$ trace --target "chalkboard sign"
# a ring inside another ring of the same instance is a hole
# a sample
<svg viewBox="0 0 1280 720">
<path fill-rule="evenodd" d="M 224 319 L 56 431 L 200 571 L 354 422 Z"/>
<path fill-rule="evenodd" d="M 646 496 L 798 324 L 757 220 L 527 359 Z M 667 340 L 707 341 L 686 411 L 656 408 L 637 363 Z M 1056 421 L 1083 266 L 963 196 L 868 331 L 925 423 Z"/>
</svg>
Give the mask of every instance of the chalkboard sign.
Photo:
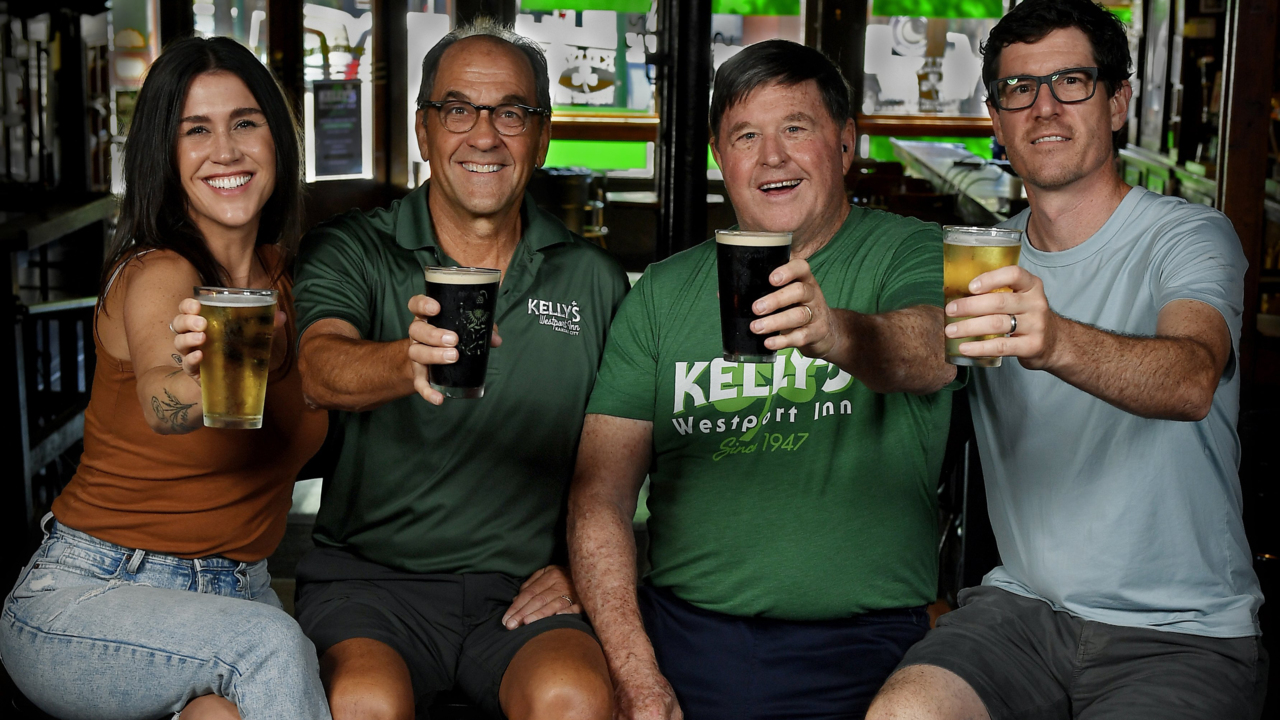
<svg viewBox="0 0 1280 720">
<path fill-rule="evenodd" d="M 346 81 L 317 81 L 313 84 L 315 119 L 315 173 L 317 177 L 360 175 L 363 171 L 362 159 L 361 84 L 358 80 Z"/>
</svg>

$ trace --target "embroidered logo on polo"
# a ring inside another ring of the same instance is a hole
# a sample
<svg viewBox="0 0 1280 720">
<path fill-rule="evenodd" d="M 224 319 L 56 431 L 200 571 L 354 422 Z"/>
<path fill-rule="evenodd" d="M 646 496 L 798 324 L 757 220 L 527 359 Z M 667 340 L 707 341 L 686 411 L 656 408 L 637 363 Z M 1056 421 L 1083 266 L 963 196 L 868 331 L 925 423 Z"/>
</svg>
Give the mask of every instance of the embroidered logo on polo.
<svg viewBox="0 0 1280 720">
<path fill-rule="evenodd" d="M 527 314 L 537 316 L 538 324 L 571 336 L 578 336 L 581 331 L 581 314 L 577 301 L 566 303 L 530 298 L 527 301 Z"/>
</svg>

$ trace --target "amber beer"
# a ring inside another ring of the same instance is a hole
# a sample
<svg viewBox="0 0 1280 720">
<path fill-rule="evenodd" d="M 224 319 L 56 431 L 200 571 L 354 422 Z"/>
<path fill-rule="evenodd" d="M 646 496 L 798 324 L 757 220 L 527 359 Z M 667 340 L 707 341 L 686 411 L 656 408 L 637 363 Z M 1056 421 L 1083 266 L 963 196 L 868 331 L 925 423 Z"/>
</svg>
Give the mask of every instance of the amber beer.
<svg viewBox="0 0 1280 720">
<path fill-rule="evenodd" d="M 200 366 L 200 378 L 204 423 L 206 427 L 241 429 L 261 428 L 267 384 L 278 292 L 270 290 L 206 287 L 196 287 L 195 294 L 201 305 L 200 314 L 207 322 Z"/>
<path fill-rule="evenodd" d="M 430 386 L 449 398 L 483 398 L 494 311 L 502 273 L 495 269 L 467 267 L 425 267 L 426 295 L 439 303 L 441 310 L 430 322 L 436 326 L 456 333 L 458 357 L 453 364 L 428 366 L 428 378 Z"/>
<path fill-rule="evenodd" d="M 716 231 L 716 235 L 720 309 L 724 359 L 731 362 L 769 363 L 774 361 L 777 353 L 764 345 L 767 335 L 754 334 L 749 325 L 758 317 L 752 310 L 753 303 L 775 290 L 769 281 L 769 274 L 790 260 L 791 232 Z"/>
<path fill-rule="evenodd" d="M 979 275 L 1003 267 L 1017 264 L 1020 256 L 1022 231 L 1014 229 L 950 226 L 944 226 L 944 294 L 946 303 L 972 295 L 968 289 L 969 283 Z M 959 344 L 994 339 L 1001 335 L 986 335 L 946 339 L 946 361 L 951 364 L 984 367 L 1000 367 L 1001 357 L 968 357 L 959 353 Z M 969 319 L 946 317 L 947 324 Z M 1002 288 L 992 292 L 1010 292 L 1010 288 Z"/>
</svg>

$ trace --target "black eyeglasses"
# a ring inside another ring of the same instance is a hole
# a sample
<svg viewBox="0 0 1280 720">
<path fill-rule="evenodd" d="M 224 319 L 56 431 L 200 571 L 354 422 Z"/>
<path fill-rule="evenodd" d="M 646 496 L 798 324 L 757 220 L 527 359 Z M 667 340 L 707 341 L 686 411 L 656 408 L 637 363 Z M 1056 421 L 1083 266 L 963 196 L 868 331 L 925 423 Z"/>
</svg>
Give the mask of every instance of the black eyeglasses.
<svg viewBox="0 0 1280 720">
<path fill-rule="evenodd" d="M 1066 69 L 1045 76 L 1021 75 L 1001 78 L 991 82 L 988 88 L 989 98 L 1003 111 L 1014 111 L 1028 108 L 1035 104 L 1041 85 L 1048 85 L 1053 96 L 1059 103 L 1070 104 L 1083 102 L 1092 98 L 1096 92 L 1098 67 L 1079 67 Z"/>
<path fill-rule="evenodd" d="M 498 133 L 505 136 L 517 136 L 526 130 L 530 115 L 549 115 L 546 109 L 517 104 L 505 104 L 497 106 L 479 105 L 464 101 L 451 100 L 425 102 L 420 105 L 422 109 L 433 108 L 439 111 L 440 120 L 445 129 L 454 133 L 464 133 L 473 130 L 481 111 L 490 111 L 491 120 Z"/>
</svg>

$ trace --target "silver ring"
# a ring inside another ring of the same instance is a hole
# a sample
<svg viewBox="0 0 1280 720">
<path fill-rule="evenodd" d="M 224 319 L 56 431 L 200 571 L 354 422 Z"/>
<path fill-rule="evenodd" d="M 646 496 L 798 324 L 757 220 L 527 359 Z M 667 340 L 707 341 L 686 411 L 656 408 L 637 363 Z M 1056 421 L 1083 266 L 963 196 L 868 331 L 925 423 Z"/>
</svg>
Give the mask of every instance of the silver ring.
<svg viewBox="0 0 1280 720">
<path fill-rule="evenodd" d="M 808 315 L 806 322 L 802 323 L 802 327 L 811 323 L 814 317 L 814 313 L 810 307 L 806 305 L 802 305 L 801 308 L 807 311 Z"/>
<path fill-rule="evenodd" d="M 172 333 L 176 335 L 177 334 L 178 334 L 176 330 L 174 329 L 172 324 L 172 320 L 171 320 L 168 327 L 171 332 Z"/>
<path fill-rule="evenodd" d="M 1011 322 L 1011 328 L 1007 334 L 1011 335 L 1015 333 L 1017 328 L 1018 323 L 1016 315 L 1011 314 L 1009 315 Z"/>
<path fill-rule="evenodd" d="M 560 598 L 565 599 L 570 607 L 574 604 L 575 604 L 573 599 L 570 596 L 566 595 L 561 595 Z"/>
</svg>

